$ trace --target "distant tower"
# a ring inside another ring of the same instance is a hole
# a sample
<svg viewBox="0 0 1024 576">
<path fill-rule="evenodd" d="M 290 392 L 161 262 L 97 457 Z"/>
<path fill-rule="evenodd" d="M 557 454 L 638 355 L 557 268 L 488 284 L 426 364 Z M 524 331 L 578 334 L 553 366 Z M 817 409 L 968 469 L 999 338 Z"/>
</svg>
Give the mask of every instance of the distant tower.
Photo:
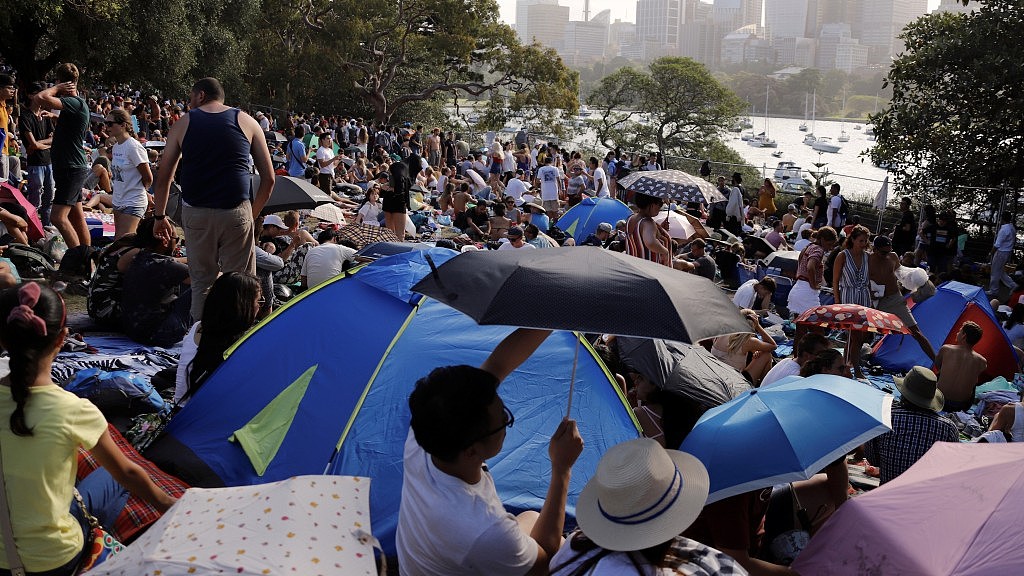
<svg viewBox="0 0 1024 576">
<path fill-rule="evenodd" d="M 585 0 L 584 4 L 583 17 L 583 21 L 587 23 L 590 19 L 590 12 L 589 5 L 590 1 L 589 0 Z"/>
</svg>

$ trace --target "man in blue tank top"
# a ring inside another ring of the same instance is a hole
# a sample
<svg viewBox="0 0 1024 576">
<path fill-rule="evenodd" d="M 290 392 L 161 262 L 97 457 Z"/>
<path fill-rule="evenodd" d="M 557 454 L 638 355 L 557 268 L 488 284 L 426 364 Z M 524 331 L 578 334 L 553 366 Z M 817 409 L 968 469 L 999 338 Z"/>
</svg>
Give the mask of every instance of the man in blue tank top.
<svg viewBox="0 0 1024 576">
<path fill-rule="evenodd" d="M 194 321 L 201 320 L 206 294 L 219 273 L 237 271 L 255 274 L 254 223 L 270 196 L 274 183 L 274 174 L 265 136 L 258 122 L 248 114 L 224 104 L 224 90 L 216 78 L 199 79 L 191 89 L 190 111 L 172 126 L 169 132 L 155 187 L 155 217 L 158 221 L 154 233 L 169 237 L 175 233 L 174 226 L 165 213 L 171 181 L 181 159 L 181 169 L 177 178 L 182 190 L 182 226 L 188 251 L 188 264 L 192 290 L 191 314 Z M 260 178 L 260 185 L 252 197 L 250 155 Z"/>
</svg>

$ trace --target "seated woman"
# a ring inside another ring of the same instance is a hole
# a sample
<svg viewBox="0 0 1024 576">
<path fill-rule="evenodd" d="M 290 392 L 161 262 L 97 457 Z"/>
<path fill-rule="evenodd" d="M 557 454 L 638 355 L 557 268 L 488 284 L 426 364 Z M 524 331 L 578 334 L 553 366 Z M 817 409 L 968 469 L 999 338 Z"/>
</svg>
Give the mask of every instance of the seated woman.
<svg viewBox="0 0 1024 576">
<path fill-rule="evenodd" d="M 100 154 L 94 161 L 83 188 L 92 192 L 83 206 L 87 210 L 93 210 L 98 206 L 109 210 L 113 210 L 113 191 L 110 159 L 102 154 L 109 151 L 106 147 L 100 147 Z"/>
<path fill-rule="evenodd" d="M 232 345 L 254 324 L 263 299 L 258 279 L 254 276 L 239 272 L 229 272 L 220 276 L 213 284 L 203 307 L 204 322 L 196 322 L 184 338 L 175 381 L 174 404 L 183 407 L 208 377 L 224 360 L 224 353 Z"/>
<path fill-rule="evenodd" d="M 383 218 L 383 209 L 380 200 L 380 192 L 374 187 L 368 190 L 366 194 L 366 200 L 355 214 L 353 219 L 355 224 L 363 224 L 371 226 L 380 226 L 380 222 Z"/>
<path fill-rule="evenodd" d="M 154 484 L 145 471 L 122 454 L 109 434 L 104 417 L 92 403 L 60 388 L 50 378 L 52 363 L 68 333 L 64 303 L 59 295 L 47 287 L 32 282 L 0 292 L 0 341 L 9 356 L 0 366 L 0 419 L 4 424 L 2 435 L 5 480 L 12 526 L 17 543 L 17 554 L 29 574 L 68 576 L 76 573 L 84 551 L 89 528 L 72 501 L 78 447 L 85 447 L 118 484 L 152 504 L 160 513 L 165 511 L 176 501 Z M 85 490 L 82 495 L 89 503 L 90 512 L 97 515 L 100 496 Z M 7 572 L 9 555 L 0 551 L 0 566 Z M 100 518 L 109 525 L 110 518 Z"/>
<path fill-rule="evenodd" d="M 757 386 L 772 364 L 772 352 L 776 349 L 777 345 L 760 324 L 759 318 L 756 312 L 744 308 L 740 313 L 750 322 L 753 334 L 747 333 L 742 333 L 720 336 L 715 339 L 711 348 L 711 353 L 740 372 L 748 381 Z"/>
<path fill-rule="evenodd" d="M 117 266 L 123 276 L 122 317 L 122 328 L 129 337 L 143 344 L 168 347 L 180 341 L 191 325 L 190 307 L 191 301 L 190 281 L 187 264 L 174 257 L 178 242 L 178 237 L 167 238 L 153 234 L 154 220 L 151 216 L 140 221 L 134 245 L 140 250 L 127 252 L 119 258 Z"/>
<path fill-rule="evenodd" d="M 299 228 L 299 215 L 297 211 L 288 211 L 283 218 L 273 214 L 264 217 L 260 237 L 261 246 L 269 253 L 279 256 L 285 263 L 284 267 L 273 273 L 273 279 L 275 283 L 288 285 L 298 283 L 303 263 L 310 247 L 317 245 L 316 241 L 308 231 Z"/>
<path fill-rule="evenodd" d="M 512 223 L 510 219 L 506 217 L 505 204 L 497 202 L 492 205 L 493 215 L 489 219 L 489 236 L 490 240 L 495 241 L 507 236 L 507 233 Z"/>
</svg>

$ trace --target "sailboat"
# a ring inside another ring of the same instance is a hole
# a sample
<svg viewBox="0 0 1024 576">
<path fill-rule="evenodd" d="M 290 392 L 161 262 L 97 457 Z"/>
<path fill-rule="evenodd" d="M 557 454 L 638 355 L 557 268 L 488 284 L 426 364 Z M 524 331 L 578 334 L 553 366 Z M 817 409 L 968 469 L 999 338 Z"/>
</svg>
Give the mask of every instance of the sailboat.
<svg viewBox="0 0 1024 576">
<path fill-rule="evenodd" d="M 812 94 L 812 116 L 811 114 L 812 122 L 812 127 L 811 132 L 806 135 L 803 140 L 803 143 L 807 145 L 813 145 L 816 140 L 816 138 L 813 132 L 814 128 L 815 121 L 816 107 L 816 89 Z"/>
<path fill-rule="evenodd" d="M 837 141 L 842 143 L 849 142 L 850 136 L 845 129 L 845 121 L 841 125 L 841 131 Z M 846 108 L 846 90 L 844 87 L 843 98 L 843 103 L 842 112 L 845 116 Z"/>
<path fill-rule="evenodd" d="M 805 92 L 805 117 L 803 122 L 798 127 L 799 131 L 804 132 L 808 132 L 807 118 L 808 114 L 808 98 Z"/>
<path fill-rule="evenodd" d="M 748 141 L 751 146 L 767 148 L 777 148 L 777 142 L 769 138 L 768 134 L 769 130 L 768 105 L 769 95 L 769 86 L 766 85 L 765 125 L 764 132 Z"/>
</svg>

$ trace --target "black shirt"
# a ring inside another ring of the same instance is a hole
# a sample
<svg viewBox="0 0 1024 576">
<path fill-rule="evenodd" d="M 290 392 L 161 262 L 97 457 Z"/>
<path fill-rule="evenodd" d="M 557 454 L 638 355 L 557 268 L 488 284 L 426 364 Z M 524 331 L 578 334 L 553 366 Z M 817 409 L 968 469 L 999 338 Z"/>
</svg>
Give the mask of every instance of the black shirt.
<svg viewBox="0 0 1024 576">
<path fill-rule="evenodd" d="M 49 119 L 43 118 L 39 118 L 29 109 L 23 107 L 19 122 L 19 132 L 23 141 L 27 143 L 26 134 L 30 133 L 36 141 L 40 141 L 50 137 L 53 133 L 53 126 Z M 28 152 L 28 166 L 43 166 L 51 164 L 51 154 L 49 149 Z"/>
</svg>

